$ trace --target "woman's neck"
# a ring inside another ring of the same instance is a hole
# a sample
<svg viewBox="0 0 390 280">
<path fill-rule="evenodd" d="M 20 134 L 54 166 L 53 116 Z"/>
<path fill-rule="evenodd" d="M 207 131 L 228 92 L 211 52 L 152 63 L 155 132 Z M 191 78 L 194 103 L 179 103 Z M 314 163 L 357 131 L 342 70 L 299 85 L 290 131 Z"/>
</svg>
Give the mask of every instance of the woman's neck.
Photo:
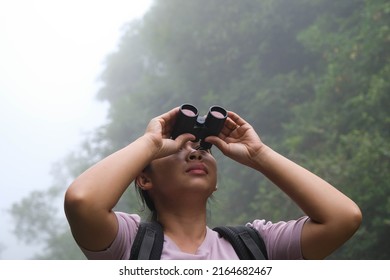
<svg viewBox="0 0 390 280">
<path fill-rule="evenodd" d="M 158 220 L 163 226 L 165 234 L 184 252 L 191 253 L 195 253 L 200 245 L 202 244 L 205 238 L 207 230 L 206 225 L 206 207 L 190 207 L 187 205 L 186 207 L 172 209 L 162 209 L 158 210 Z"/>
</svg>

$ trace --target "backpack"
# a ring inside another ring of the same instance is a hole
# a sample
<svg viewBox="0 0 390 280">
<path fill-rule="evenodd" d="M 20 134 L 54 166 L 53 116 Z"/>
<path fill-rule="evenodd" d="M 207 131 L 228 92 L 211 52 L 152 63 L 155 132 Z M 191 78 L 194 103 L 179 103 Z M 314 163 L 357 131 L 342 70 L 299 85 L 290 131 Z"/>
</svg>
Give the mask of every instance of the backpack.
<svg viewBox="0 0 390 280">
<path fill-rule="evenodd" d="M 213 230 L 218 232 L 222 237 L 229 241 L 232 245 L 239 258 L 243 260 L 256 260 L 260 259 L 264 260 L 269 258 L 268 257 L 264 241 L 256 230 L 250 227 L 244 226 L 220 226 L 213 229 Z M 162 252 L 164 237 L 162 225 L 157 222 L 141 222 L 138 231 L 131 249 L 130 260 L 159 260 Z"/>
</svg>

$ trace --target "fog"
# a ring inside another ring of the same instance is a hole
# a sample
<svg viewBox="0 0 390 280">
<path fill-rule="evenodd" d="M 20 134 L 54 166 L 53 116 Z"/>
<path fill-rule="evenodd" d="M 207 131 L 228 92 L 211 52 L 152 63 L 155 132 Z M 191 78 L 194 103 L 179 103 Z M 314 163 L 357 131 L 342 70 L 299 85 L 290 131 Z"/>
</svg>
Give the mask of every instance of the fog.
<svg viewBox="0 0 390 280">
<path fill-rule="evenodd" d="M 49 188 L 51 183 L 50 170 L 51 166 L 77 147 L 87 132 L 104 123 L 107 109 L 106 105 L 95 100 L 96 93 L 99 88 L 98 77 L 103 68 L 103 63 L 106 55 L 115 50 L 125 23 L 142 16 L 150 4 L 151 0 L 133 1 L 118 0 L 102 1 L 45 1 L 14 0 L 0 2 L 0 32 L 1 36 L 0 53 L 0 125 L 1 129 L 0 146 L 0 188 L 0 259 L 26 259 L 31 257 L 38 248 L 21 243 L 12 235 L 13 221 L 7 211 L 13 203 L 17 202 L 34 190 Z"/>
</svg>

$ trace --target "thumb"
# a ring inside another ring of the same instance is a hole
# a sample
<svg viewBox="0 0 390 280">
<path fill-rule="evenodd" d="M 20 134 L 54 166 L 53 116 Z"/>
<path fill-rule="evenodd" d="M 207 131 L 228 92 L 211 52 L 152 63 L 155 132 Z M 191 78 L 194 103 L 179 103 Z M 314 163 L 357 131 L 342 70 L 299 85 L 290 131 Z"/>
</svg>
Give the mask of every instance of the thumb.
<svg viewBox="0 0 390 280">
<path fill-rule="evenodd" d="M 163 143 L 164 143 L 157 155 L 156 154 L 155 159 L 165 157 L 177 152 L 177 151 L 185 145 L 188 141 L 195 140 L 195 136 L 191 134 L 184 134 L 179 136 L 175 139 L 164 139 Z"/>
<path fill-rule="evenodd" d="M 214 145 L 224 154 L 226 154 L 228 150 L 228 144 L 220 138 L 216 136 L 208 136 L 205 140 L 205 141 L 210 143 Z"/>
<path fill-rule="evenodd" d="M 174 141 L 179 144 L 179 147 L 185 146 L 183 145 L 189 141 L 194 141 L 196 138 L 193 134 L 187 133 L 183 134 L 182 134 L 177 137 Z"/>
</svg>

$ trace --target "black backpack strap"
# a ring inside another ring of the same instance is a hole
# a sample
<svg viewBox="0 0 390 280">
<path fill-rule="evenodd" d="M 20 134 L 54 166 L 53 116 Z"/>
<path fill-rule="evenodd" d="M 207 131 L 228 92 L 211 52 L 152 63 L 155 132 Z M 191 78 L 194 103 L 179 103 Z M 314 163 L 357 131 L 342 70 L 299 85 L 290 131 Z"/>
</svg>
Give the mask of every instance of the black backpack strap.
<svg viewBox="0 0 390 280">
<path fill-rule="evenodd" d="M 164 238 L 162 226 L 157 222 L 140 222 L 138 230 L 134 242 L 132 246 L 129 260 L 160 260 L 163 246 Z"/>
<path fill-rule="evenodd" d="M 251 227 L 243 226 L 220 226 L 213 229 L 219 233 L 223 237 L 231 243 L 239 258 L 243 260 L 263 259 L 268 259 L 268 257 L 264 241 L 260 235 L 256 230 Z"/>
</svg>

